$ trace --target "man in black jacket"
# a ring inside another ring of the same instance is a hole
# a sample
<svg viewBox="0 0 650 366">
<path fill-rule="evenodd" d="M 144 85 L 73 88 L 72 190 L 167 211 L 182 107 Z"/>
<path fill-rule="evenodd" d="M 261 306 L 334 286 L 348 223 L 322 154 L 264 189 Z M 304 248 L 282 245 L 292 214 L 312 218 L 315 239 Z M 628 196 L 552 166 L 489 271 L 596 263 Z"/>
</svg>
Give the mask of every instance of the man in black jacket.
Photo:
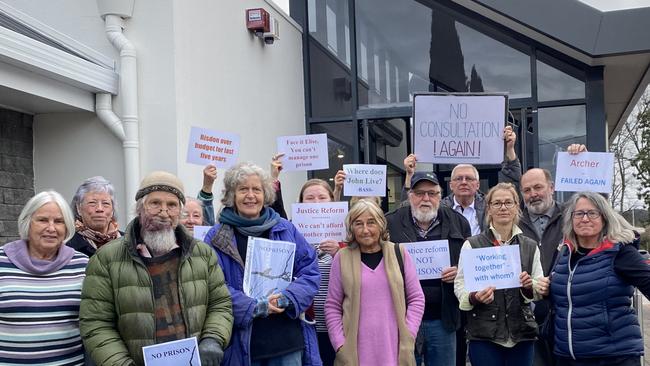
<svg viewBox="0 0 650 366">
<path fill-rule="evenodd" d="M 460 313 L 457 300 L 453 289 L 461 247 L 467 237 L 471 235 L 470 227 L 466 219 L 459 213 L 450 208 L 440 206 L 441 188 L 435 174 L 431 172 L 415 172 L 411 180 L 411 188 L 408 193 L 409 205 L 396 209 L 386 215 L 391 241 L 396 243 L 438 240 L 448 240 L 451 266 L 443 270 L 441 279 L 422 280 L 421 284 L 425 295 L 425 309 L 416 347 L 417 362 L 419 366 L 423 355 L 426 366 L 433 365 L 454 366 L 456 357 L 456 331 L 460 326 Z"/>
</svg>

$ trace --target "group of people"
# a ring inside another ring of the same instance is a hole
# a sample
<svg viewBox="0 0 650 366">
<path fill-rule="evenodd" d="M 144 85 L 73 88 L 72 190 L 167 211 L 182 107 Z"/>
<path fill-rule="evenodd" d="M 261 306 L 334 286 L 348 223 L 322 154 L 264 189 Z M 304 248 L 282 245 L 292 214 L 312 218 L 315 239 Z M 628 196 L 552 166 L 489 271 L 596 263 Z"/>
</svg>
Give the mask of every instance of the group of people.
<svg viewBox="0 0 650 366">
<path fill-rule="evenodd" d="M 650 297 L 650 267 L 637 251 L 640 228 L 631 227 L 599 193 L 579 192 L 564 204 L 555 201 L 550 172 L 533 168 L 523 174 L 514 149 L 516 136 L 509 126 L 504 130 L 505 156 L 498 183 L 483 196 L 478 171 L 472 165 L 458 164 L 450 174 L 451 193 L 443 198 L 443 186 L 434 172 L 416 170 L 417 156 L 410 155 L 404 159 L 406 178 L 402 205 L 385 215 L 376 199 L 356 198 L 345 219 L 346 237 L 342 243 L 329 239 L 312 246 L 286 217 L 280 184 L 281 156 L 273 156 L 270 173 L 250 162 L 239 163 L 224 172 L 220 211 L 215 216 L 212 189 L 218 173 L 212 165 L 203 170 L 203 185 L 196 199 L 186 196 L 181 179 L 168 172 L 154 172 L 143 178 L 136 195 L 136 217 L 122 230 L 118 228 L 113 187 L 104 177 L 92 177 L 81 184 L 69 206 L 56 191 L 40 192 L 28 201 L 17 220 L 21 239 L 0 247 L 0 364 L 144 365 L 143 347 L 196 336 L 202 365 L 298 365 L 465 365 L 467 354 L 472 365 L 639 365 L 643 349 L 641 331 L 630 301 L 635 286 Z M 284 290 L 256 298 L 246 295 L 243 286 L 249 236 L 295 243 L 292 280 Z M 518 244 L 521 262 L 518 288 L 500 289 L 490 286 L 478 291 L 466 291 L 462 252 L 474 249 Z M 413 260 L 401 244 L 434 240 L 447 240 L 451 264 L 438 279 L 419 280 Z M 298 200 L 304 204 L 338 201 L 346 174 L 338 171 L 334 189 L 324 180 L 312 179 L 303 184 Z M 202 241 L 194 238 L 192 231 L 195 225 L 212 226 Z M 569 152 L 576 154 L 585 150 L 584 145 L 570 145 Z M 540 337 L 540 324 L 552 330 Z"/>
</svg>

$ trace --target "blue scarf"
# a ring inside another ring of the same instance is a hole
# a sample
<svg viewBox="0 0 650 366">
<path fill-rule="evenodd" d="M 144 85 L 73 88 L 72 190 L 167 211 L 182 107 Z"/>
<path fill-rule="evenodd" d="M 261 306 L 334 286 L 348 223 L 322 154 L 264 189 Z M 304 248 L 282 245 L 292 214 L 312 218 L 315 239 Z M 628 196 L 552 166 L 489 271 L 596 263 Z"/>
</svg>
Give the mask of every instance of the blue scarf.
<svg viewBox="0 0 650 366">
<path fill-rule="evenodd" d="M 223 224 L 230 225 L 243 235 L 257 237 L 277 224 L 280 220 L 280 216 L 272 208 L 268 207 L 263 208 L 258 218 L 254 219 L 248 219 L 241 216 L 230 207 L 224 207 L 221 212 L 219 218 L 219 222 Z"/>
</svg>

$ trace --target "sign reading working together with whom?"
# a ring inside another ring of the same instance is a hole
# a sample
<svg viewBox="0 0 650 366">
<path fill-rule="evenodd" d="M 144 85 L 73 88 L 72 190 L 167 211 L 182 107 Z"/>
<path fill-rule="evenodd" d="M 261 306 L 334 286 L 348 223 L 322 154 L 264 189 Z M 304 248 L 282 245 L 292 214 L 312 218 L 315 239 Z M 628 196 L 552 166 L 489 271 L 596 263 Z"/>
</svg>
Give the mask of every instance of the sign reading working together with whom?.
<svg viewBox="0 0 650 366">
<path fill-rule="evenodd" d="M 479 291 L 493 285 L 497 289 L 515 288 L 520 287 L 520 283 L 519 276 L 521 272 L 521 263 L 519 245 L 505 245 L 465 250 L 461 251 L 461 256 L 465 286 L 466 290 L 470 292 Z"/>
<path fill-rule="evenodd" d="M 284 170 L 289 171 L 297 171 L 327 169 L 329 168 L 328 146 L 327 141 L 327 134 L 315 134 L 311 135 L 289 136 L 282 136 L 277 138 L 277 152 L 285 155 L 282 161 Z"/>
<path fill-rule="evenodd" d="M 606 193 L 612 193 L 612 180 L 614 173 L 614 153 L 590 152 L 585 152 L 577 154 L 570 154 L 566 152 L 560 152 L 557 156 L 557 163 L 555 183 L 555 190 L 560 191 L 588 191 Z"/>
<path fill-rule="evenodd" d="M 225 132 L 221 132 L 197 127 L 192 127 L 191 129 L 188 147 L 187 162 L 203 166 L 208 164 L 212 164 L 219 168 L 227 168 L 233 165 L 237 162 L 239 151 L 240 139 L 239 135 Z"/>
<path fill-rule="evenodd" d="M 356 164 L 346 164 L 342 166 L 345 173 L 344 192 L 344 196 L 377 196 L 384 197 L 386 194 L 386 165 Z"/>
<path fill-rule="evenodd" d="M 413 101 L 414 119 L 413 129 L 414 139 L 414 151 L 418 158 L 418 162 L 425 162 L 441 164 L 455 164 L 459 163 L 482 164 L 500 164 L 503 160 L 503 151 L 504 147 L 503 134 L 507 104 L 507 96 L 490 94 L 475 95 L 457 94 L 416 94 Z"/>
<path fill-rule="evenodd" d="M 180 365 L 197 366 L 201 366 L 196 336 L 189 338 L 142 347 L 143 354 L 144 358 L 145 366 L 175 366 Z"/>
<path fill-rule="evenodd" d="M 448 240 L 437 240 L 433 241 L 425 241 L 401 244 L 410 255 L 415 265 L 419 280 L 434 279 L 442 278 L 442 270 L 450 266 L 450 260 Z"/>
<path fill-rule="evenodd" d="M 329 202 L 327 203 L 296 203 L 292 204 L 292 222 L 310 244 L 316 244 L 328 239 L 332 239 L 339 242 L 344 240 L 346 236 L 345 219 L 348 212 L 348 202 Z"/>
</svg>

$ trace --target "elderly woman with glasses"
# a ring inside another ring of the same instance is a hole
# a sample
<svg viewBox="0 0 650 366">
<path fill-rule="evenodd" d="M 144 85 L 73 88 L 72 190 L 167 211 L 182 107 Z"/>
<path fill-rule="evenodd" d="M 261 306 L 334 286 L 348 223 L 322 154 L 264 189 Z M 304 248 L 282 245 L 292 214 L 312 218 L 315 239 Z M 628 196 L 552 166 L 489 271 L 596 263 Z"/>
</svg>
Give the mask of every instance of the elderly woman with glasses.
<svg viewBox="0 0 650 366">
<path fill-rule="evenodd" d="M 254 366 L 259 365 L 271 366 L 276 365 L 296 366 L 303 365 L 321 365 L 314 325 L 301 320 L 301 315 L 311 304 L 318 290 L 320 278 L 315 249 L 305 240 L 292 223 L 280 217 L 269 205 L 276 199 L 270 175 L 258 166 L 247 162 L 241 162 L 225 172 L 222 202 L 223 207 L 218 218 L 219 222 L 207 233 L 204 241 L 212 245 L 216 252 L 232 297 L 234 324 L 230 345 L 225 351 L 224 365 Z M 293 268 L 292 281 L 285 290 L 267 296 L 253 298 L 247 295 L 243 288 L 244 270 L 247 259 L 247 242 L 249 237 L 292 242 L 296 244 Z"/>
<path fill-rule="evenodd" d="M 21 239 L 4 245 L 0 249 L 0 342 L 0 365 L 52 365 L 84 365 L 84 354 L 79 327 L 79 313 L 81 289 L 88 257 L 63 244 L 74 235 L 74 220 L 70 208 L 61 195 L 53 191 L 45 191 L 36 195 L 27 202 L 18 218 L 18 228 Z"/>
<path fill-rule="evenodd" d="M 519 197 L 513 185 L 508 183 L 499 183 L 491 189 L 485 197 L 487 230 L 478 235 L 469 238 L 463 245 L 454 286 L 455 293 L 459 300 L 459 308 L 468 312 L 467 316 L 466 335 L 468 340 L 469 357 L 473 366 L 506 366 L 510 365 L 533 366 L 534 342 L 539 332 L 529 302 L 542 298 L 537 285 L 534 289 L 533 282 L 548 283 L 543 274 L 537 242 L 523 235 L 517 224 L 520 216 Z M 497 289 L 493 286 L 489 286 L 480 291 L 470 292 L 465 288 L 463 253 L 473 249 L 507 245 L 519 245 L 521 268 L 519 279 L 521 288 Z"/>
<path fill-rule="evenodd" d="M 581 192 L 576 194 L 567 202 L 563 217 L 564 244 L 561 248 L 551 276 L 550 292 L 555 311 L 554 351 L 557 365 L 616 365 L 623 366 L 640 365 L 640 357 L 644 352 L 642 334 L 637 317 L 631 306 L 634 287 L 638 287 L 647 298 L 650 294 L 650 267 L 638 251 L 639 236 L 644 230 L 632 226 L 612 208 L 602 195 L 591 192 Z"/>
<path fill-rule="evenodd" d="M 71 240 L 66 243 L 70 247 L 89 256 L 94 255 L 97 249 L 108 242 L 121 236 L 118 227 L 113 185 L 103 177 L 99 176 L 95 176 L 87 179 L 79 186 L 73 198 L 71 205 L 72 210 L 75 220 L 75 233 Z"/>
<path fill-rule="evenodd" d="M 372 365 L 401 366 L 416 365 L 414 353 L 415 340 L 424 310 L 424 297 L 413 261 L 405 250 L 396 251 L 395 244 L 389 241 L 387 223 L 383 213 L 376 203 L 370 200 L 360 199 L 350 210 L 346 218 L 347 236 L 348 247 L 341 249 L 334 258 L 331 269 L 328 295 L 325 306 L 325 316 L 331 342 L 336 352 L 335 365 Z"/>
</svg>

